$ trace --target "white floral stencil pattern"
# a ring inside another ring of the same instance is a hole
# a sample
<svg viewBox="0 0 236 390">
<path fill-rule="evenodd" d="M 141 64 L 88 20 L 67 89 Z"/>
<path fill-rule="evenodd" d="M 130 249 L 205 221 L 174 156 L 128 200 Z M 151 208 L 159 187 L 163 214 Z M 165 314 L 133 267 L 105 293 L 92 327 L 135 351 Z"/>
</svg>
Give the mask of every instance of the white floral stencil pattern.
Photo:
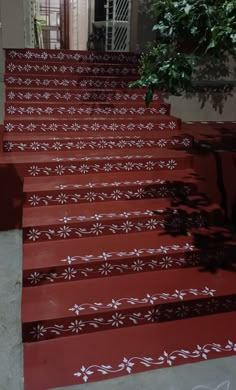
<svg viewBox="0 0 236 390">
<path fill-rule="evenodd" d="M 134 369 L 140 369 L 140 365 L 142 368 L 142 372 L 146 369 L 154 368 L 158 368 L 160 366 L 172 366 L 176 363 L 184 360 L 186 364 L 188 359 L 196 359 L 200 359 L 207 360 L 212 354 L 216 352 L 218 354 L 227 352 L 228 353 L 236 352 L 236 343 L 229 340 L 224 346 L 218 343 L 214 343 L 206 344 L 202 346 L 198 345 L 196 347 L 193 351 L 189 351 L 185 349 L 176 350 L 171 352 L 164 351 L 163 354 L 157 357 L 133 357 L 129 358 L 125 357 L 120 363 L 115 366 L 107 365 L 91 365 L 88 367 L 82 366 L 78 372 L 74 373 L 74 376 L 81 378 L 82 381 L 86 383 L 95 374 L 107 375 L 112 374 L 112 375 L 121 373 L 123 374 L 130 374 L 137 371 Z M 221 388 L 215 390 L 226 390 Z"/>
</svg>

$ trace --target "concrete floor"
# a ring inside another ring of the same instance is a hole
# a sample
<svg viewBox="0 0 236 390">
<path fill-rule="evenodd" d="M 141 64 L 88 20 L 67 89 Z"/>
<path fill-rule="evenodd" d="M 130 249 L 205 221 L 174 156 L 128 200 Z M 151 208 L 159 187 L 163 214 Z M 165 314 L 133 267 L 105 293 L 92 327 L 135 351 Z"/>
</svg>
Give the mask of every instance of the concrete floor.
<svg viewBox="0 0 236 390">
<path fill-rule="evenodd" d="M 0 233 L 0 347 L 0 390 L 23 390 L 23 374 L 21 332 L 20 312 L 21 306 L 21 280 L 22 258 L 22 234 L 18 229 L 13 231 Z M 113 380 L 83 385 L 62 388 L 59 390 L 152 390 L 236 390 L 236 355 L 235 357 L 213 360 L 201 363 L 152 371 L 135 375 L 131 375 Z"/>
</svg>

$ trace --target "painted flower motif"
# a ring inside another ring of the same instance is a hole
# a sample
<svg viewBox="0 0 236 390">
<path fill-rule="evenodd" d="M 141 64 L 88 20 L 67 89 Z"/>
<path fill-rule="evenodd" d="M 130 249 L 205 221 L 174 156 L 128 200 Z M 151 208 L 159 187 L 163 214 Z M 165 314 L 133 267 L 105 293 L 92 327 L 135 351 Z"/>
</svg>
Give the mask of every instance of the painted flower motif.
<svg viewBox="0 0 236 390">
<path fill-rule="evenodd" d="M 162 107 L 159 111 L 159 112 L 161 115 L 165 115 L 167 112 L 166 108 L 164 107 Z"/>
<path fill-rule="evenodd" d="M 59 52 L 57 55 L 57 57 L 59 60 L 63 60 L 65 58 L 65 54 L 63 52 Z"/>
<path fill-rule="evenodd" d="M 52 144 L 52 148 L 55 150 L 61 150 L 63 145 L 61 145 L 63 144 L 59 142 L 55 142 Z"/>
<path fill-rule="evenodd" d="M 117 200 L 121 199 L 123 194 L 122 195 L 122 191 L 121 191 L 117 189 L 115 190 L 111 193 L 111 198 L 115 200 Z"/>
<path fill-rule="evenodd" d="M 13 151 L 12 150 L 14 146 L 15 145 L 11 142 L 4 142 L 4 150 L 7 152 Z"/>
<path fill-rule="evenodd" d="M 120 313 L 116 313 L 113 315 L 112 316 L 110 320 L 107 321 L 112 324 L 113 327 L 119 327 L 119 326 L 124 324 L 123 320 L 126 318 Z"/>
<path fill-rule="evenodd" d="M 63 204 L 67 203 L 68 199 L 69 199 L 68 195 L 64 194 L 66 193 L 62 193 L 60 194 L 56 197 L 56 201 L 61 204 Z"/>
<path fill-rule="evenodd" d="M 154 170 L 155 166 L 155 163 L 153 161 L 150 161 L 146 162 L 146 163 L 144 168 L 149 171 L 152 170 Z"/>
<path fill-rule="evenodd" d="M 134 363 L 133 363 L 129 360 L 126 358 L 124 358 L 123 361 L 123 363 L 118 366 L 123 369 L 124 369 L 130 374 L 132 372 L 132 368 L 134 365 Z"/>
<path fill-rule="evenodd" d="M 76 277 L 77 271 L 73 268 L 70 267 L 66 268 L 62 274 L 62 276 L 63 276 L 65 280 L 71 280 Z"/>
<path fill-rule="evenodd" d="M 39 142 L 32 142 L 30 145 L 30 149 L 35 150 L 35 151 L 39 150 L 41 146 Z"/>
<path fill-rule="evenodd" d="M 164 362 L 162 363 L 166 363 L 170 366 L 174 365 L 173 364 L 173 362 L 176 358 L 176 356 L 171 354 L 168 354 L 165 350 L 162 357 L 161 355 L 158 360 Z"/>
<path fill-rule="evenodd" d="M 53 123 L 49 125 L 49 130 L 52 131 L 57 131 L 58 127 L 59 126 L 55 123 Z"/>
<path fill-rule="evenodd" d="M 110 272 L 111 274 L 114 268 L 112 265 L 112 264 L 105 262 L 107 263 L 102 264 L 100 268 L 98 270 L 101 274 L 102 275 L 106 276 L 110 274 Z"/>
<path fill-rule="evenodd" d="M 32 52 L 28 51 L 25 53 L 25 58 L 27 59 L 31 59 L 33 55 Z"/>
<path fill-rule="evenodd" d="M 173 259 L 170 257 L 166 256 L 164 257 L 163 257 L 159 263 L 161 267 L 161 268 L 166 269 L 173 267 Z"/>
<path fill-rule="evenodd" d="M 74 115 L 76 113 L 76 109 L 72 106 L 68 108 L 68 112 L 70 115 Z"/>
<path fill-rule="evenodd" d="M 134 261 L 134 262 L 131 266 L 132 269 L 137 272 L 143 271 L 144 266 L 145 268 L 145 263 L 141 260 L 136 260 L 138 261 Z"/>
<path fill-rule="evenodd" d="M 17 111 L 15 107 L 13 106 L 9 106 L 7 109 L 8 114 L 12 115 L 15 114 L 16 110 Z"/>
<path fill-rule="evenodd" d="M 30 282 L 30 283 L 35 285 L 37 284 L 41 281 L 41 277 L 40 273 L 36 272 L 34 272 L 27 278 Z"/>
<path fill-rule="evenodd" d="M 121 227 L 122 231 L 126 232 L 124 233 L 130 233 L 128 232 L 133 230 L 132 229 L 134 226 L 131 221 L 126 221 L 122 223 Z"/>
<path fill-rule="evenodd" d="M 101 258 L 106 261 L 107 259 L 108 261 L 108 258 L 112 257 L 112 255 L 108 253 L 104 252 L 103 251 L 102 255 L 99 256 L 99 258 Z"/>
<path fill-rule="evenodd" d="M 63 165 L 59 165 L 55 167 L 55 173 L 60 176 L 63 175 L 66 169 Z"/>
<path fill-rule="evenodd" d="M 34 241 L 38 240 L 40 238 L 41 232 L 38 230 L 34 228 L 32 228 L 27 235 L 28 239 Z"/>
<path fill-rule="evenodd" d="M 85 194 L 84 198 L 86 201 L 91 202 L 95 201 L 96 197 L 97 197 L 96 193 L 93 192 L 89 192 Z"/>
<path fill-rule="evenodd" d="M 72 95 L 71 94 L 67 92 L 68 93 L 66 93 L 63 95 L 64 99 L 68 101 L 69 100 L 71 99 Z"/>
<path fill-rule="evenodd" d="M 162 148 L 165 147 L 168 141 L 165 139 L 160 139 L 157 143 L 158 146 Z"/>
<path fill-rule="evenodd" d="M 146 320 L 151 322 L 155 322 L 159 319 L 160 315 L 160 313 L 159 309 L 151 309 L 153 310 L 149 310 L 148 312 L 145 316 Z"/>
<path fill-rule="evenodd" d="M 15 125 L 11 123 L 7 123 L 5 126 L 5 128 L 7 132 L 11 132 L 15 129 Z"/>
<path fill-rule="evenodd" d="M 106 172 L 110 172 L 112 170 L 113 166 L 112 164 L 108 163 L 106 163 L 103 168 L 104 171 Z"/>
<path fill-rule="evenodd" d="M 171 170 L 175 169 L 177 165 L 176 161 L 174 160 L 169 160 L 166 164 L 167 168 Z"/>
<path fill-rule="evenodd" d="M 91 233 L 95 234 L 96 235 L 102 234 L 102 233 L 105 228 L 101 223 L 96 223 L 95 225 L 94 223 L 91 229 Z"/>
<path fill-rule="evenodd" d="M 135 165 L 133 164 L 135 163 L 129 162 L 128 162 L 124 164 L 124 169 L 127 171 L 132 171 Z"/>
<path fill-rule="evenodd" d="M 32 96 L 33 95 L 29 92 L 27 92 L 24 96 L 25 99 L 27 100 L 31 100 Z"/>
<path fill-rule="evenodd" d="M 44 51 L 45 52 L 41 53 L 41 57 L 44 61 L 45 60 L 48 58 L 48 53 Z"/>
<path fill-rule="evenodd" d="M 38 176 L 40 172 L 40 168 L 38 166 L 34 165 L 30 167 L 28 171 L 31 176 Z"/>
<path fill-rule="evenodd" d="M 190 139 L 186 138 L 185 137 L 182 141 L 183 145 L 186 147 L 190 146 L 191 142 Z"/>
<path fill-rule="evenodd" d="M 176 123 L 172 121 L 168 124 L 168 127 L 172 130 L 176 128 Z"/>
<path fill-rule="evenodd" d="M 160 197 L 164 198 L 169 196 L 169 189 L 165 186 L 161 186 L 158 190 L 158 192 L 157 192 Z"/>
<path fill-rule="evenodd" d="M 60 228 L 57 232 L 60 238 L 64 238 L 65 239 L 70 236 L 71 231 L 72 231 L 70 227 L 65 225 L 61 227 Z"/>
<path fill-rule="evenodd" d="M 53 113 L 53 111 L 54 111 L 52 107 L 46 107 L 45 112 L 45 113 L 49 115 Z"/>
<path fill-rule="evenodd" d="M 79 171 L 84 174 L 87 174 L 85 173 L 89 172 L 89 166 L 85 164 L 84 164 L 79 167 Z"/>
<path fill-rule="evenodd" d="M 29 198 L 28 202 L 29 202 L 31 206 L 38 206 L 40 202 L 41 199 L 40 198 L 38 195 L 33 195 Z"/>
<path fill-rule="evenodd" d="M 145 225 L 146 226 L 148 230 L 155 230 L 159 223 L 158 221 L 154 219 L 150 219 L 150 221 L 149 219 Z"/>
<path fill-rule="evenodd" d="M 16 67 L 13 63 L 10 63 L 10 65 L 9 63 L 7 67 L 8 71 L 13 72 L 15 72 L 13 71 L 17 68 Z"/>
<path fill-rule="evenodd" d="M 47 329 L 42 325 L 38 324 L 37 326 L 33 327 L 31 332 L 29 333 L 33 335 L 33 339 L 34 338 L 38 340 L 43 337 L 44 337 L 46 332 L 47 332 Z"/>
<path fill-rule="evenodd" d="M 85 326 L 85 323 L 82 321 L 75 320 L 73 323 L 72 321 L 68 327 L 72 332 L 77 334 L 81 332 L 79 331 L 82 331 Z"/>
<path fill-rule="evenodd" d="M 13 100 L 15 97 L 15 93 L 12 91 L 11 90 L 8 94 L 8 99 Z"/>
</svg>

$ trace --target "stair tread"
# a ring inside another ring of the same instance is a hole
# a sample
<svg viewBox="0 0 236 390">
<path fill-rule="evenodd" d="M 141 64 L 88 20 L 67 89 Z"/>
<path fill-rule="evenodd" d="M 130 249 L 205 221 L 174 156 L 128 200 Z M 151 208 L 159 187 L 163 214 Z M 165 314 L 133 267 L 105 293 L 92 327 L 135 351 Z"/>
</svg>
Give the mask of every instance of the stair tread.
<svg viewBox="0 0 236 390">
<path fill-rule="evenodd" d="M 140 326 L 100 332 L 80 335 L 67 338 L 60 338 L 53 340 L 42 341 L 38 343 L 28 343 L 24 344 L 25 372 L 25 390 L 41 390 L 63 386 L 84 384 L 86 380 L 90 382 L 108 379 L 137 372 L 166 367 L 170 365 L 177 365 L 203 361 L 207 359 L 230 356 L 235 354 L 234 344 L 227 348 L 228 341 L 235 343 L 236 313 L 228 313 L 218 315 L 161 323 Z M 111 367 L 105 371 L 108 375 L 104 375 L 97 369 L 102 369 L 102 365 Z M 146 358 L 152 358 L 150 365 L 139 364 Z M 131 359 L 130 370 L 126 371 L 127 367 L 124 363 L 124 358 L 126 363 Z M 165 358 L 164 351 L 176 358 L 171 359 Z M 79 370 L 89 368 L 87 376 Z M 185 359 L 180 354 L 181 349 L 185 351 Z M 213 349 L 215 343 L 218 344 L 218 351 Z M 203 357 L 203 352 L 200 348 L 207 349 L 206 353 Z M 74 376 L 77 372 L 81 376 Z"/>
<path fill-rule="evenodd" d="M 130 299 L 139 300 L 146 298 L 148 294 L 152 297 L 157 294 L 157 300 L 153 299 L 152 302 L 136 302 L 139 308 L 149 305 L 151 306 L 173 302 L 199 299 L 227 295 L 231 295 L 236 293 L 236 278 L 234 273 L 220 270 L 216 274 L 199 272 L 198 268 L 189 268 L 180 270 L 169 270 L 168 273 L 158 271 L 147 273 L 140 273 L 122 276 L 122 290 L 120 279 L 111 277 L 86 280 L 67 283 L 60 283 L 27 288 L 23 290 L 22 301 L 22 323 L 68 317 L 76 317 L 76 313 L 70 309 L 77 305 L 86 305 L 78 316 L 82 316 L 94 313 L 93 305 L 98 308 L 95 312 L 97 316 L 104 312 L 111 312 L 115 310 L 122 310 L 131 309 L 136 306 L 135 302 L 129 302 Z M 113 300 L 122 302 L 118 307 L 108 306 Z M 160 295 L 165 294 L 176 294 L 171 299 L 161 298 Z M 187 294 L 181 298 L 178 292 L 184 292 Z M 197 290 L 196 293 L 191 293 L 192 288 Z M 35 306 L 35 302 L 37 302 L 37 310 L 34 310 Z M 95 303 L 102 303 L 101 308 Z M 212 291 L 208 294 L 208 289 Z"/>
<path fill-rule="evenodd" d="M 214 203 L 201 206 L 194 207 L 194 201 L 192 207 L 182 204 L 177 207 L 173 206 L 173 203 L 170 199 L 165 198 L 161 199 L 151 199 L 110 201 L 104 202 L 94 202 L 90 204 L 72 204 L 49 206 L 42 206 L 35 208 L 25 208 L 23 212 L 23 226 L 24 228 L 32 226 L 42 226 L 54 224 L 62 225 L 68 223 L 78 223 L 77 217 L 83 222 L 82 217 L 86 221 L 91 221 L 95 223 L 108 220 L 111 221 L 123 219 L 142 218 L 144 217 L 149 218 L 155 217 L 155 211 L 164 216 L 170 209 L 183 210 L 186 214 L 195 213 L 199 213 L 203 211 L 207 212 L 211 212 L 215 210 L 220 210 L 219 205 Z M 132 215 L 125 217 L 125 213 L 129 213 Z M 109 216 L 110 212 L 112 216 Z"/>
<path fill-rule="evenodd" d="M 184 169 L 182 170 L 168 171 L 158 172 L 154 171 L 146 172 L 122 172 L 118 173 L 114 172 L 111 177 L 110 173 L 92 174 L 87 174 L 86 176 L 78 175 L 65 175 L 61 177 L 26 177 L 24 180 L 24 192 L 40 191 L 50 190 L 63 189 L 63 186 L 68 186 L 68 188 L 78 185 L 78 188 L 93 188 L 95 185 L 103 187 L 103 183 L 117 187 L 114 183 L 120 183 L 119 187 L 126 182 L 129 186 L 140 181 L 140 183 L 147 181 L 151 182 L 146 185 L 156 184 L 159 182 L 165 184 L 165 182 L 174 182 L 178 183 L 180 181 L 194 183 L 202 179 L 191 169 Z"/>
</svg>

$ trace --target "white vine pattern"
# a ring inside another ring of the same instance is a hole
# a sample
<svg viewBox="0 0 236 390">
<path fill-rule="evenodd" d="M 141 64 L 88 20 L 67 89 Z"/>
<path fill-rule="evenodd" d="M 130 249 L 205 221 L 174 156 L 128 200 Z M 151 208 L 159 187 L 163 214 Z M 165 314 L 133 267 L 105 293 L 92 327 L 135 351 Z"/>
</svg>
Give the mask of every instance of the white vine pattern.
<svg viewBox="0 0 236 390">
<path fill-rule="evenodd" d="M 159 107 L 144 108 L 143 106 L 137 107 L 111 107 L 104 105 L 104 107 L 100 106 L 96 107 L 92 106 L 82 107 L 76 105 L 72 105 L 68 107 L 63 106 L 59 107 L 56 107 L 52 105 L 48 105 L 47 107 L 38 107 L 37 105 L 19 106 L 15 102 L 15 104 L 9 105 L 6 109 L 8 115 L 44 115 L 42 116 L 49 115 L 85 115 L 83 114 L 90 115 L 94 114 L 101 115 L 101 114 L 108 115 L 133 115 L 156 114 L 165 115 L 168 111 L 167 107 L 163 104 L 159 104 Z"/>
<path fill-rule="evenodd" d="M 55 91 L 39 92 L 29 92 L 26 90 L 22 90 L 21 92 L 17 92 L 13 90 L 7 90 L 7 99 L 11 101 L 23 100 L 28 101 L 38 101 L 43 100 L 47 101 L 51 100 L 60 101 L 66 101 L 66 102 L 75 100 L 80 101 L 132 101 L 145 100 L 145 93 L 136 92 L 128 91 L 124 90 L 124 92 L 112 92 L 104 90 L 100 91 L 88 91 L 77 93 L 70 90 L 62 92 Z M 154 94 L 153 99 L 155 101 L 160 100 L 159 94 Z"/>
<path fill-rule="evenodd" d="M 65 60 L 80 62 L 84 61 L 87 62 L 109 62 L 126 63 L 134 63 L 134 64 L 138 63 L 139 56 L 134 54 L 126 53 L 103 53 L 101 54 L 97 53 L 83 52 L 70 51 L 72 52 L 64 51 L 59 51 L 55 50 L 54 52 L 48 51 L 47 50 L 40 52 L 33 50 L 11 50 L 7 52 L 7 57 L 14 59 L 38 60 L 47 61 L 51 60 L 54 61 L 61 61 L 64 63 Z"/>
<path fill-rule="evenodd" d="M 20 142 L 4 141 L 4 151 L 9 152 L 14 150 L 27 151 L 51 151 L 68 150 L 99 149 L 111 149 L 116 148 L 120 149 L 129 148 L 137 148 L 139 149 L 151 147 L 158 147 L 163 148 L 175 146 L 189 147 L 191 144 L 191 139 L 187 137 L 181 138 L 175 138 L 167 139 L 163 138 L 154 140 L 150 139 L 143 139 L 139 138 L 135 139 L 127 140 L 121 137 L 121 139 L 114 139 L 112 140 L 100 138 L 99 140 L 85 140 L 81 139 L 77 141 L 72 140 L 63 142 L 61 141 L 41 142 L 43 141 L 30 141 Z"/>
<path fill-rule="evenodd" d="M 165 161 L 161 160 L 157 161 L 153 161 L 141 162 L 130 161 L 126 162 L 112 162 L 101 164 L 98 163 L 94 164 L 86 164 L 74 163 L 74 165 L 68 165 L 60 164 L 55 167 L 50 167 L 38 165 L 31 165 L 28 169 L 28 174 L 31 176 L 48 175 L 52 174 L 60 176 L 64 174 L 72 174 L 77 172 L 85 174 L 89 172 L 100 172 L 123 171 L 141 171 L 139 170 L 151 171 L 161 169 L 167 169 L 171 170 L 176 169 L 178 164 L 175 160 L 169 160 Z M 117 157 L 121 160 L 123 158 Z M 141 157 L 144 158 L 144 156 Z M 112 158 L 115 159 L 115 157 Z"/>
<path fill-rule="evenodd" d="M 133 122 L 121 123 L 123 122 L 115 122 L 107 123 L 107 121 L 87 123 L 83 123 L 73 122 L 61 123 L 54 122 L 50 123 L 45 123 L 43 122 L 39 124 L 35 123 L 20 123 L 6 122 L 5 127 L 5 132 L 11 132 L 15 131 L 20 132 L 61 132 L 85 132 L 90 131 L 94 132 L 101 131 L 121 132 L 128 131 L 154 131 L 155 129 L 162 130 L 173 130 L 177 128 L 177 124 L 175 121 L 166 119 L 166 122 L 161 122 L 157 123 L 147 122 L 142 123 L 138 122 L 137 123 Z"/>
<path fill-rule="evenodd" d="M 230 381 L 225 381 L 217 385 L 217 387 L 213 389 L 214 388 L 204 385 L 199 385 L 195 386 L 192 390 L 230 390 Z"/>
<path fill-rule="evenodd" d="M 213 343 L 202 345 L 204 346 L 197 345 L 195 350 L 190 351 L 183 349 L 177 350 L 170 352 L 164 351 L 163 354 L 158 357 L 137 357 L 125 358 L 118 364 L 114 367 L 110 365 L 91 365 L 88 367 L 82 366 L 78 372 L 74 373 L 74 376 L 81 378 L 85 383 L 89 380 L 93 374 L 101 373 L 103 375 L 113 374 L 117 374 L 123 372 L 129 374 L 131 374 L 136 367 L 141 365 L 142 369 L 147 368 L 153 368 L 164 365 L 168 365 L 171 366 L 181 358 L 185 360 L 190 358 L 193 359 L 201 358 L 202 359 L 207 360 L 210 354 L 214 352 L 220 353 L 223 352 L 236 352 L 236 343 L 229 340 L 228 341 L 225 346 L 218 343 Z"/>
<path fill-rule="evenodd" d="M 137 66 L 120 66 L 120 64 L 116 65 L 108 65 L 105 67 L 101 66 L 97 66 L 96 64 L 88 66 L 84 65 L 74 65 L 48 64 L 40 65 L 32 63 L 26 63 L 22 64 L 10 62 L 6 67 L 8 72 L 13 73 L 32 73 L 30 74 L 39 73 L 48 73 L 52 74 L 58 73 L 63 75 L 67 73 L 70 74 L 89 75 L 100 76 L 98 75 L 121 76 L 126 76 L 130 75 L 137 76 Z"/>
<path fill-rule="evenodd" d="M 105 309 L 110 309 L 112 308 L 116 310 L 119 308 L 120 309 L 123 304 L 127 305 L 128 304 L 132 306 L 137 305 L 141 305 L 148 304 L 152 305 L 156 304 L 156 301 L 161 300 L 174 300 L 178 299 L 183 300 L 187 296 L 206 296 L 213 297 L 216 290 L 206 287 L 202 290 L 194 289 L 195 288 L 183 290 L 177 290 L 173 293 L 159 293 L 151 295 L 152 294 L 148 294 L 143 298 L 127 298 L 113 299 L 108 303 L 92 303 L 76 304 L 68 310 L 71 311 L 77 316 L 79 316 L 81 311 L 88 309 L 89 310 L 91 309 L 95 311 L 99 311 Z"/>
</svg>

